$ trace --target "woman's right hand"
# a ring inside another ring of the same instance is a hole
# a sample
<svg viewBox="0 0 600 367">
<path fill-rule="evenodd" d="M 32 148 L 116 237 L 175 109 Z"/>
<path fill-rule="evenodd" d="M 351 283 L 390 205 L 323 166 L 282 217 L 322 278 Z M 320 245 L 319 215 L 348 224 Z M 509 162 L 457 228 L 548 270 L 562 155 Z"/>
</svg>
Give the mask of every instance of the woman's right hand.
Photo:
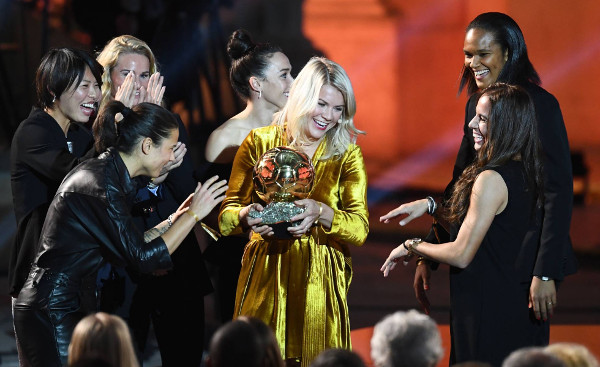
<svg viewBox="0 0 600 367">
<path fill-rule="evenodd" d="M 192 211 L 198 217 L 197 220 L 200 220 L 204 218 L 220 203 L 224 200 L 226 191 L 228 187 L 226 180 L 217 181 L 219 176 L 214 176 L 206 180 L 204 184 L 200 183 L 199 182 L 188 209 Z"/>
<path fill-rule="evenodd" d="M 165 86 L 163 86 L 164 77 L 160 75 L 160 73 L 156 71 L 149 79 L 148 85 L 145 89 L 145 98 L 140 100 L 140 101 L 152 103 L 154 104 L 161 105 L 164 93 L 165 93 Z"/>
<path fill-rule="evenodd" d="M 260 203 L 254 203 L 247 206 L 241 210 L 239 214 L 239 218 L 243 228 L 250 228 L 254 232 L 260 235 L 264 238 L 274 235 L 273 229 L 268 225 L 262 223 L 262 218 L 254 218 L 249 216 L 250 211 L 253 210 L 261 212 L 265 209 Z"/>
<path fill-rule="evenodd" d="M 116 93 L 114 99 L 123 103 L 126 107 L 130 108 L 133 106 L 138 88 L 135 81 L 135 76 L 133 71 L 130 71 L 125 78 L 122 84 L 118 88 Z M 140 89 L 140 93 L 142 92 Z"/>
<path fill-rule="evenodd" d="M 397 217 L 404 214 L 408 214 L 408 216 L 401 220 L 399 223 L 402 227 L 414 219 L 419 217 L 426 213 L 428 209 L 428 199 L 421 199 L 412 202 L 403 204 L 395 209 L 389 212 L 385 215 L 380 217 L 380 222 L 388 223 L 390 219 Z"/>
<path fill-rule="evenodd" d="M 392 250 L 390 254 L 380 269 L 381 272 L 383 272 L 384 277 L 387 277 L 390 271 L 394 269 L 399 261 L 403 261 L 405 266 L 407 264 L 407 260 L 409 260 L 412 256 L 408 251 L 404 245 L 404 243 L 402 243 L 393 250 Z"/>
</svg>

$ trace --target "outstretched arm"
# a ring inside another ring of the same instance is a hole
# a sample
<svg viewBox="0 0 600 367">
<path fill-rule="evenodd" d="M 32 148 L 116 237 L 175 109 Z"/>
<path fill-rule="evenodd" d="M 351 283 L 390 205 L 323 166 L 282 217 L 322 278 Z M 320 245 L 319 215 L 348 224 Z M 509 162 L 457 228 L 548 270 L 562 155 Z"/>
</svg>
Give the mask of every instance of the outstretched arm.
<svg viewBox="0 0 600 367">
<path fill-rule="evenodd" d="M 403 204 L 384 215 L 380 217 L 380 222 L 389 223 L 390 219 L 398 217 L 402 215 L 409 215 L 401 219 L 399 223 L 402 227 L 414 219 L 420 217 L 428 211 L 428 199 L 421 199 L 412 202 Z"/>
<path fill-rule="evenodd" d="M 414 249 L 415 254 L 457 267 L 464 268 L 469 265 L 476 253 L 495 216 L 504 210 L 508 201 L 508 191 L 505 183 L 501 176 L 495 171 L 488 170 L 481 173 L 475 181 L 471 197 L 471 203 L 455 241 L 437 245 L 425 242 L 420 243 Z M 381 268 L 385 277 L 395 267 L 397 262 L 406 258 L 410 251 L 401 243 L 388 257 Z"/>
</svg>

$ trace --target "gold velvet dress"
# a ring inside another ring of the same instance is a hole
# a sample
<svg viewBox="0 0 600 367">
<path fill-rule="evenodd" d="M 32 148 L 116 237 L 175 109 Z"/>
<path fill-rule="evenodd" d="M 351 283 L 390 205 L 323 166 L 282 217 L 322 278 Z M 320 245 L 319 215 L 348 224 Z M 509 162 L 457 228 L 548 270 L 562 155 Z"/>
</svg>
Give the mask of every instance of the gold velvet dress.
<svg viewBox="0 0 600 367">
<path fill-rule="evenodd" d="M 234 317 L 245 315 L 257 317 L 269 325 L 274 331 L 284 359 L 302 359 L 302 366 L 308 366 L 321 351 L 330 348 L 351 349 L 350 330 L 347 295 L 352 277 L 352 267 L 349 245 L 361 246 L 366 239 L 369 228 L 366 196 L 367 178 L 361 149 L 352 143 L 340 159 L 319 160 L 325 150 L 326 140 L 322 140 L 312 159 L 315 171 L 315 180 L 310 198 L 328 205 L 335 211 L 331 227 L 328 231 L 321 226 L 314 227 L 309 235 L 288 240 L 266 239 L 255 233 L 246 246 L 237 288 Z M 239 149 L 235 158 L 226 198 L 221 207 L 219 225 L 223 236 L 242 232 L 238 214 L 241 209 L 254 202 L 261 202 L 253 189 L 252 170 L 258 158 L 266 151 L 274 147 L 287 145 L 287 139 L 281 127 L 269 126 L 252 130 Z"/>
</svg>

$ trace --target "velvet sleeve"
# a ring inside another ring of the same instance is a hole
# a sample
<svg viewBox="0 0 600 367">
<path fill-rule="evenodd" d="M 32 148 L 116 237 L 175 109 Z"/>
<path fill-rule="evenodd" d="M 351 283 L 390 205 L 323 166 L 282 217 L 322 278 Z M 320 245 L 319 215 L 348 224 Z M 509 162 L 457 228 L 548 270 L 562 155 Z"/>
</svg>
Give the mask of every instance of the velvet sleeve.
<svg viewBox="0 0 600 367">
<path fill-rule="evenodd" d="M 254 165 L 261 153 L 258 152 L 257 145 L 252 131 L 240 146 L 235 157 L 231 174 L 228 184 L 228 189 L 226 193 L 226 197 L 221 206 L 219 217 L 219 228 L 221 233 L 225 236 L 235 234 L 242 233 L 243 229 L 240 224 L 239 215 L 241 209 L 252 203 L 254 190 L 252 176 L 252 172 Z"/>
<path fill-rule="evenodd" d="M 338 185 L 338 204 L 333 206 L 334 215 L 331 227 L 328 231 L 324 229 L 325 233 L 332 237 L 338 241 L 350 245 L 361 246 L 365 241 L 369 231 L 368 213 L 366 193 L 367 191 L 367 178 L 365 165 L 360 147 L 353 145 L 349 150 L 342 165 L 340 178 Z"/>
</svg>

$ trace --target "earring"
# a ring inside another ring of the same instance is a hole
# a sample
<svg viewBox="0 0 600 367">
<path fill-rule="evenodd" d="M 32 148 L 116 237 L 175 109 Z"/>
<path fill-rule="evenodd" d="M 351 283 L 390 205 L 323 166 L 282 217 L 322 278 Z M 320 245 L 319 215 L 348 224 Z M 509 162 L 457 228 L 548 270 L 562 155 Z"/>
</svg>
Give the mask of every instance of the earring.
<svg viewBox="0 0 600 367">
<path fill-rule="evenodd" d="M 258 99 L 260 99 L 262 95 L 262 90 L 260 90 L 259 93 Z"/>
<path fill-rule="evenodd" d="M 51 103 L 54 104 L 56 100 L 56 94 L 55 96 L 54 94 L 53 99 Z"/>
<path fill-rule="evenodd" d="M 338 123 L 342 123 L 342 119 L 340 119 L 342 118 L 338 119 L 337 123 L 338 121 Z"/>
</svg>

